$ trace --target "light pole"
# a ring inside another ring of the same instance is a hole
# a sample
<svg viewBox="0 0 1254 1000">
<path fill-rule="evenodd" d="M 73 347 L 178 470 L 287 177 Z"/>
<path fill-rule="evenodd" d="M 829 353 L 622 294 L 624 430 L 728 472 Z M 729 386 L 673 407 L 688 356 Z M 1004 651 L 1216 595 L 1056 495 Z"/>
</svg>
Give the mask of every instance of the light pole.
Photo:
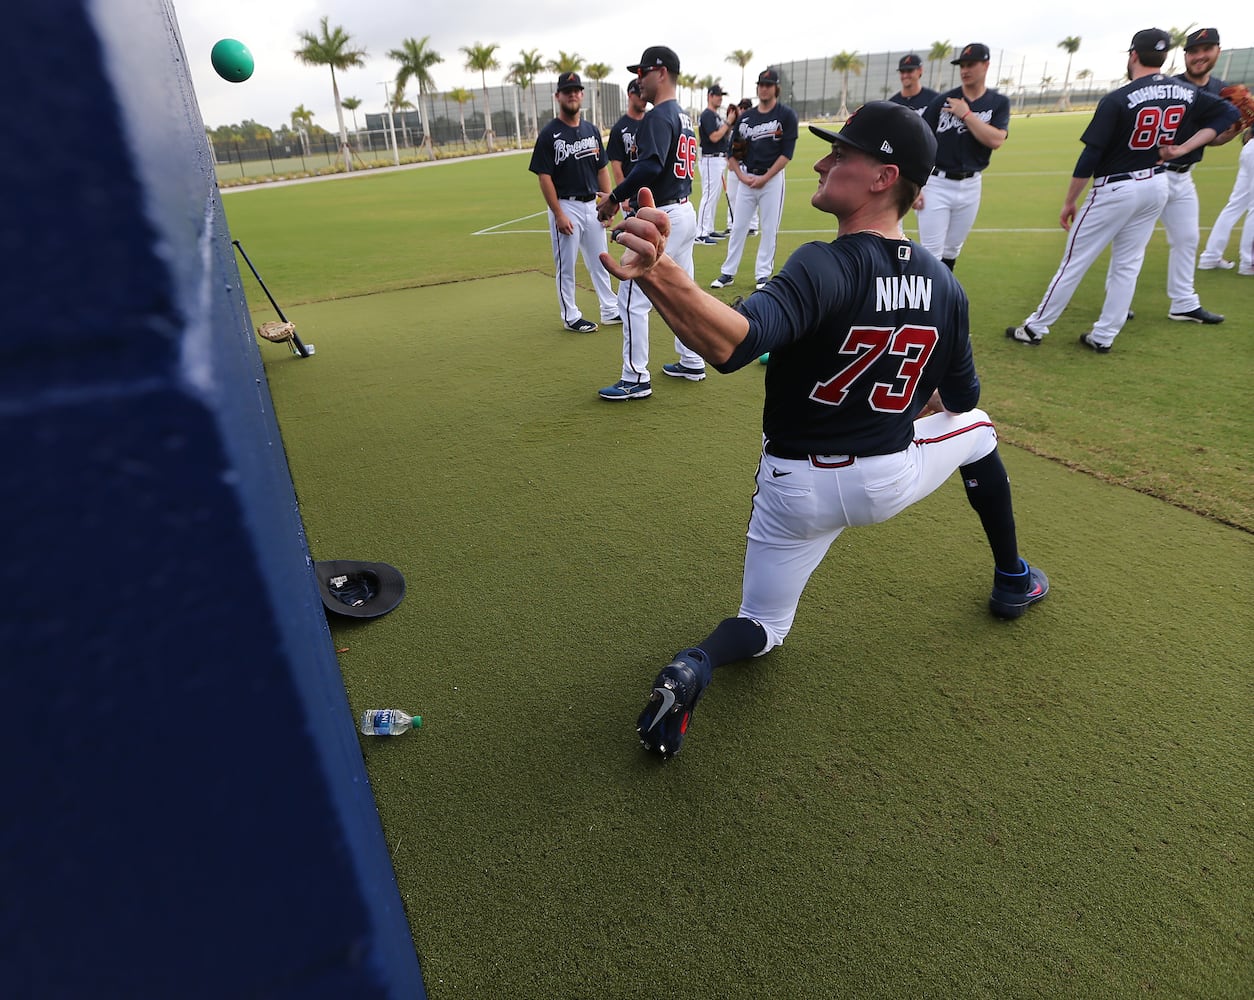
<svg viewBox="0 0 1254 1000">
<path fill-rule="evenodd" d="M 387 110 L 391 145 L 393 150 L 394 164 L 400 166 L 399 155 L 399 150 L 396 141 L 392 108 L 391 96 L 388 90 L 389 85 L 387 81 L 380 81 L 380 85 L 383 86 L 385 94 L 385 106 Z"/>
</svg>

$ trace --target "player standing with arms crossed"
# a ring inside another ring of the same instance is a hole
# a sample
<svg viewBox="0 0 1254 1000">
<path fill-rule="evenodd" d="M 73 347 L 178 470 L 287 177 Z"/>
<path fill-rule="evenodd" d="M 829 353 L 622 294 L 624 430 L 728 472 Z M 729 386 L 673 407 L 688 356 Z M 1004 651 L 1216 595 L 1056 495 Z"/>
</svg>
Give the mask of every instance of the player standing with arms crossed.
<svg viewBox="0 0 1254 1000">
<path fill-rule="evenodd" d="M 539 131 L 529 169 L 536 174 L 548 211 L 561 319 L 566 329 L 582 333 L 596 332 L 598 325 L 584 318 L 575 298 L 575 265 L 577 253 L 582 255 L 598 297 L 602 323 L 619 323 L 615 295 L 608 277 L 596 261 L 607 245 L 604 229 L 597 220 L 595 201 L 597 193 L 610 188 L 608 164 L 599 129 L 581 118 L 583 87 L 578 74 L 570 72 L 559 75 L 555 94 L 560 114 Z"/>
<path fill-rule="evenodd" d="M 717 83 L 707 90 L 707 107 L 698 118 L 698 134 L 700 145 L 700 162 L 699 169 L 702 185 L 701 199 L 698 214 L 698 234 L 696 242 L 703 245 L 715 245 L 722 237 L 715 228 L 719 196 L 722 192 L 727 162 L 726 152 L 729 142 L 730 124 L 721 117 L 719 110 L 725 93 Z"/>
<path fill-rule="evenodd" d="M 922 60 L 917 54 L 911 53 L 901 58 L 898 67 L 901 89 L 898 93 L 889 98 L 890 102 L 896 103 L 911 109 L 922 115 L 932 101 L 940 96 L 937 91 L 923 87 L 921 83 L 922 71 Z"/>
<path fill-rule="evenodd" d="M 1199 148 L 1166 165 L 1168 195 L 1161 217 L 1169 247 L 1167 290 L 1170 301 L 1168 317 L 1173 320 L 1213 325 L 1223 322 L 1225 316 L 1203 309 L 1194 284 L 1194 274 L 1200 240 L 1198 195 L 1191 171 L 1203 158 L 1204 149 Z M 1184 51 L 1186 70 L 1176 78 L 1218 97 L 1225 82 L 1210 74 L 1220 54 L 1218 30 L 1214 28 L 1202 28 L 1186 36 Z M 1237 134 L 1235 128 L 1219 136 L 1209 145 L 1223 145 Z M 1182 143 L 1193 134 L 1187 127 L 1178 132 L 1177 141 Z"/>
<path fill-rule="evenodd" d="M 951 63 L 960 67 L 961 86 L 935 98 L 921 116 L 937 135 L 937 155 L 931 178 L 916 207 L 920 243 L 952 270 L 978 213 L 982 190 L 982 172 L 988 167 L 992 152 L 1002 146 L 1008 135 L 1010 104 L 1006 97 L 985 87 L 990 58 L 989 48 L 981 43 L 969 43 Z"/>
<path fill-rule="evenodd" d="M 839 220 L 836 240 L 800 246 L 764 290 L 731 308 L 701 290 L 663 255 L 669 219 L 645 206 L 614 235 L 627 250 L 619 264 L 603 257 L 614 274 L 643 284 L 665 321 L 722 372 L 733 372 L 770 350 L 762 423 L 764 438 L 749 523 L 741 606 L 737 616 L 723 620 L 702 643 L 681 650 L 660 673 L 637 724 L 644 748 L 668 758 L 680 750 L 692 713 L 718 666 L 765 654 L 785 641 L 807 581 L 845 527 L 883 522 L 934 491 L 960 468 L 970 504 L 980 519 L 996 565 L 989 609 L 997 617 L 1017 618 L 1049 591 L 1047 578 L 1019 556 L 1009 482 L 989 416 L 975 408 L 980 392 L 969 339 L 967 298 L 953 274 L 902 233 L 900 222 L 929 176 L 936 148 L 933 135 L 917 114 L 896 104 L 875 101 L 855 111 L 838 134 L 810 126 L 832 149 L 814 166 L 820 180 L 811 204 Z"/>
<path fill-rule="evenodd" d="M 1237 118 L 1234 106 L 1159 72 L 1171 43 L 1169 33 L 1153 27 L 1135 33 L 1128 56 L 1129 83 L 1103 97 L 1081 139 L 1085 146 L 1074 168 L 1059 220 L 1068 235 L 1062 260 L 1039 305 L 1020 326 L 1006 328 L 1006 336 L 1021 343 L 1037 346 L 1066 308 L 1085 273 L 1109 244 L 1111 250 L 1103 309 L 1097 323 L 1079 338 L 1084 347 L 1106 354 L 1126 321 L 1146 249 L 1167 197 L 1167 183 L 1160 160 L 1174 160 L 1211 140 Z M 1179 131 L 1188 127 L 1192 137 L 1181 146 L 1172 145 Z M 1091 176 L 1092 187 L 1082 209 L 1076 205 Z"/>
<path fill-rule="evenodd" d="M 737 156 L 734 150 L 727 167 L 740 181 L 731 211 L 732 223 L 727 256 L 711 287 L 720 289 L 733 284 L 755 214 L 758 218 L 761 236 L 755 264 L 755 286 L 761 288 L 774 272 L 774 260 L 785 195 L 785 170 L 794 153 L 798 134 L 798 120 L 794 110 L 779 102 L 780 78 L 776 70 L 769 68 L 759 75 L 757 82 L 758 105 L 740 114 L 733 133 L 748 144 L 744 156 Z"/>
<path fill-rule="evenodd" d="M 643 98 L 654 106 L 646 113 L 636 134 L 637 162 L 623 180 L 598 203 L 598 219 L 607 223 L 615 217 L 621 205 L 630 203 L 642 187 L 649 186 L 655 196 L 655 205 L 669 217 L 672 236 L 666 251 L 684 273 L 693 275 L 693 245 L 696 233 L 696 215 L 689 200 L 699 147 L 688 115 L 681 110 L 675 94 L 681 65 L 676 52 L 662 45 L 646 48 L 639 63 L 627 68 L 639 78 Z M 636 315 L 631 315 L 632 327 L 624 330 L 622 377 L 618 382 L 599 391 L 601 398 L 613 401 L 646 398 L 652 394 L 648 360 L 647 312 L 640 330 Z M 692 381 L 705 379 L 704 359 L 674 338 L 680 361 L 662 366 L 665 374 Z M 632 282 L 626 294 L 628 298 L 645 293 Z"/>
</svg>

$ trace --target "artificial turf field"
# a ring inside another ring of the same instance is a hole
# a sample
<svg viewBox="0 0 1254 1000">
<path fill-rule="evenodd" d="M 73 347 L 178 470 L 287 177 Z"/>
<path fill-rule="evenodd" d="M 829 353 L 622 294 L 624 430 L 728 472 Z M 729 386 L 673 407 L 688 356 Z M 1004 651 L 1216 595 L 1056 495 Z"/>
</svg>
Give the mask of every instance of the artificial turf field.
<svg viewBox="0 0 1254 1000">
<path fill-rule="evenodd" d="M 1218 328 L 1168 322 L 1162 230 L 1151 244 L 1129 324 L 1106 357 L 1074 343 L 1100 308 L 1104 263 L 1095 268 L 1042 348 L 1010 344 L 1001 331 L 1029 313 L 1057 265 L 1064 237 L 1055 220 L 1086 115 L 1018 119 L 984 179 L 983 206 L 957 272 L 971 298 L 976 358 L 1013 482 L 1022 551 L 1051 575 L 1051 596 L 1017 623 L 995 622 L 984 609 L 992 574 L 983 535 L 956 481 L 888 524 L 844 533 L 810 583 L 788 643 L 765 659 L 719 671 L 677 759 L 662 766 L 639 752 L 632 726 L 657 668 L 735 609 L 760 425 L 762 366 L 692 384 L 655 377 L 653 398 L 609 405 L 594 394 L 619 376 L 620 328 L 581 337 L 559 327 L 542 201 L 524 154 L 227 195 L 227 221 L 316 356 L 301 361 L 272 344 L 260 345 L 314 558 L 381 559 L 402 568 L 410 589 L 388 617 L 332 628 L 353 710 L 394 705 L 425 715 L 422 731 L 362 745 L 431 997 L 1245 997 L 1254 993 L 1254 875 L 1250 838 L 1254 521 L 1248 381 L 1254 359 L 1254 281 L 1223 271 L 1196 275 L 1204 305 L 1229 317 Z M 793 164 L 777 267 L 801 241 L 832 238 L 833 226 L 807 204 L 822 143 L 806 134 Z M 1232 186 L 1237 147 L 1212 150 L 1197 173 L 1204 236 Z M 725 250 L 697 247 L 697 280 L 709 284 Z M 653 370 L 672 358 L 670 332 L 654 322 Z M 272 317 L 262 293 L 244 271 L 255 323 Z M 724 298 L 746 290 L 750 261 Z M 584 313 L 596 303 L 581 269 Z"/>
</svg>

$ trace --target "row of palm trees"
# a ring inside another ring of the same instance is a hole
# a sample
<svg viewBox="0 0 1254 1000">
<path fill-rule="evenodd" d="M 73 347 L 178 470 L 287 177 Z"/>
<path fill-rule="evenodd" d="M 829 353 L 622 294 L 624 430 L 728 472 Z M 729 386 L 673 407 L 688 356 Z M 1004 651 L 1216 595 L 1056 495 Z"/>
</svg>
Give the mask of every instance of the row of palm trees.
<svg viewBox="0 0 1254 1000">
<path fill-rule="evenodd" d="M 308 65 L 324 65 L 330 68 L 340 141 L 346 171 L 353 169 L 343 114 L 345 108 L 354 112 L 362 103 L 358 97 L 341 98 L 335 71 L 365 66 L 366 50 L 352 46 L 351 37 L 340 25 L 332 29 L 324 15 L 316 32 L 300 32 L 296 59 Z M 408 38 L 386 54 L 400 65 L 388 103 L 393 111 L 413 106 L 403 97 L 407 85 L 416 81 L 419 93 L 418 111 L 429 158 L 434 158 L 431 124 L 431 95 L 437 90 L 431 69 L 445 59 L 430 46 L 430 35 L 420 39 Z M 531 134 L 536 134 L 539 114 L 534 82 L 545 69 L 553 73 L 580 72 L 594 83 L 590 118 L 599 122 L 599 84 L 614 71 L 607 64 L 585 62 L 580 55 L 559 50 L 557 59 L 545 60 L 536 49 L 520 51 L 518 60 L 510 64 L 504 80 L 525 92 L 531 91 Z M 502 69 L 497 55 L 500 45 L 476 43 L 459 49 L 465 58 L 464 68 L 480 73 L 485 111 L 484 140 L 490 153 L 496 149 L 485 74 Z M 865 63 L 855 52 L 842 51 L 831 58 L 830 69 L 841 74 L 842 84 L 839 117 L 848 117 L 849 74 L 860 75 Z M 1069 107 L 1072 58 L 1082 44 L 1080 36 L 1069 36 L 1057 44 L 1069 54 L 1060 107 Z M 695 93 L 719 82 L 716 78 L 680 74 L 679 87 L 690 91 L 690 103 L 695 104 Z M 950 58 L 955 46 L 948 40 L 933 42 L 926 57 L 936 80 L 935 65 Z M 745 68 L 753 59 L 753 50 L 734 50 L 725 59 L 741 69 L 741 93 L 744 94 Z M 458 103 L 462 136 L 466 139 L 464 104 L 474 97 L 466 88 L 456 88 L 447 95 Z M 1194 24 L 1182 29 L 1170 29 L 1174 46 L 1180 47 Z M 1016 84 L 1009 76 L 998 83 L 1005 88 Z M 1091 71 L 1083 69 L 1076 79 L 1091 78 Z M 519 110 L 515 93 L 515 119 L 518 124 Z M 1043 77 L 1042 91 L 1053 78 Z"/>
</svg>

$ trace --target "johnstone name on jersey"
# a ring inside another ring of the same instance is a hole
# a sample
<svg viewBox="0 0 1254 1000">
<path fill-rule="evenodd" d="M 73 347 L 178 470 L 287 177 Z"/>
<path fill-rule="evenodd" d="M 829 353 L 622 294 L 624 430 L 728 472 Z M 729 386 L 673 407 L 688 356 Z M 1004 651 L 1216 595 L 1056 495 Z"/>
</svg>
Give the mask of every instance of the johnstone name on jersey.
<svg viewBox="0 0 1254 1000">
<path fill-rule="evenodd" d="M 932 279 L 921 275 L 905 275 L 876 277 L 876 312 L 894 311 L 905 308 L 927 310 L 931 308 L 932 290 Z"/>
<path fill-rule="evenodd" d="M 1127 107 L 1132 108 L 1147 101 L 1162 100 L 1178 100 L 1193 104 L 1196 92 L 1194 87 L 1168 83 L 1153 84 L 1131 91 L 1126 95 Z"/>
<path fill-rule="evenodd" d="M 554 155 L 555 163 L 559 164 L 569 157 L 582 158 L 590 156 L 597 156 L 600 148 L 598 136 L 588 136 L 570 144 L 562 138 L 557 138 L 554 143 Z"/>
</svg>

